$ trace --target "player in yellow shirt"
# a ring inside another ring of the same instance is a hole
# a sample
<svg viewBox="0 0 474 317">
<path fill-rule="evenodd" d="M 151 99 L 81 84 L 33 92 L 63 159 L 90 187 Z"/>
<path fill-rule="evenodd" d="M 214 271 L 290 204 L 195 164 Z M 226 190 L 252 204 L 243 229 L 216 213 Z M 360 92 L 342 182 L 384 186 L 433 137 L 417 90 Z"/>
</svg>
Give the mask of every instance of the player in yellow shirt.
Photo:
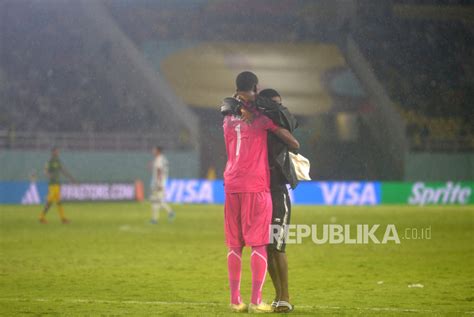
<svg viewBox="0 0 474 317">
<path fill-rule="evenodd" d="M 53 203 L 56 203 L 62 223 L 69 223 L 69 220 L 65 217 L 63 207 L 61 201 L 60 175 L 61 173 L 74 182 L 75 182 L 74 178 L 71 175 L 63 166 L 59 158 L 59 148 L 53 148 L 51 152 L 51 158 L 47 163 L 45 167 L 45 173 L 49 180 L 47 199 L 46 203 L 43 210 L 40 215 L 39 219 L 40 223 L 47 224 L 46 215 L 49 209 Z"/>
</svg>

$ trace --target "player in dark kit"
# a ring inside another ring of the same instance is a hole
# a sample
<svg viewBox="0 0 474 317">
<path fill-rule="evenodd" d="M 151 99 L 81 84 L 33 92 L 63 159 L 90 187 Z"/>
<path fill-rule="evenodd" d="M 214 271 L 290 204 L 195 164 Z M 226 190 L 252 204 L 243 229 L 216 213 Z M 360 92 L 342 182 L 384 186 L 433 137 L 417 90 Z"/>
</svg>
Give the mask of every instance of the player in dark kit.
<svg viewBox="0 0 474 317">
<path fill-rule="evenodd" d="M 287 187 L 289 183 L 293 189 L 298 183 L 288 152 L 288 147 L 277 138 L 270 133 L 268 135 L 268 157 L 270 169 L 270 185 L 273 209 L 272 212 L 272 237 L 271 242 L 268 247 L 268 270 L 271 277 L 275 290 L 275 298 L 272 304 L 274 308 L 275 312 L 289 312 L 293 310 L 293 306 L 289 302 L 288 279 L 288 268 L 287 257 L 285 252 L 286 244 L 286 229 L 290 222 L 291 214 L 291 203 Z M 260 92 L 258 96 L 269 99 L 260 103 L 265 103 L 266 112 L 273 112 L 269 117 L 276 123 L 280 125 L 292 132 L 297 127 L 297 123 L 295 119 L 287 109 L 281 105 L 282 100 L 280 95 L 275 89 L 265 89 Z M 273 104 L 267 101 L 272 100 Z"/>
</svg>

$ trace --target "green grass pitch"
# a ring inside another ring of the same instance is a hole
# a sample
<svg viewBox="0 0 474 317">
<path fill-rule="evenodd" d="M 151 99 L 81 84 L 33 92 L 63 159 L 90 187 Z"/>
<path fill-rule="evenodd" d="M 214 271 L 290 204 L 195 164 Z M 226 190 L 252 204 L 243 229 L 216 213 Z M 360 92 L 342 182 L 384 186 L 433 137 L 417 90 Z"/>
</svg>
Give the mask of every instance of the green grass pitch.
<svg viewBox="0 0 474 317">
<path fill-rule="evenodd" d="M 226 250 L 223 233 L 223 206 L 176 205 L 177 218 L 173 224 L 167 223 L 164 212 L 158 225 L 148 224 L 149 205 L 136 203 L 105 203 L 101 204 L 65 204 L 66 215 L 72 220 L 71 224 L 61 225 L 54 207 L 50 212 L 47 226 L 36 223 L 40 207 L 0 206 L 0 316 L 228 316 L 228 291 L 226 265 Z M 405 228 L 432 228 L 431 240 L 401 240 L 401 244 L 374 245 L 315 245 L 309 239 L 298 245 L 290 245 L 287 250 L 290 270 L 290 290 L 295 309 L 294 315 L 322 315 L 371 316 L 388 315 L 465 316 L 474 314 L 474 207 L 406 207 L 394 206 L 390 207 L 294 207 L 292 222 L 300 224 L 319 224 L 335 222 L 341 224 L 396 224 L 401 237 Z M 247 303 L 250 295 L 249 249 L 244 252 L 242 291 L 243 298 Z M 272 298 L 272 284 L 268 278 L 264 290 L 264 298 L 269 302 Z M 424 288 L 408 288 L 412 284 L 422 284 Z"/>
</svg>

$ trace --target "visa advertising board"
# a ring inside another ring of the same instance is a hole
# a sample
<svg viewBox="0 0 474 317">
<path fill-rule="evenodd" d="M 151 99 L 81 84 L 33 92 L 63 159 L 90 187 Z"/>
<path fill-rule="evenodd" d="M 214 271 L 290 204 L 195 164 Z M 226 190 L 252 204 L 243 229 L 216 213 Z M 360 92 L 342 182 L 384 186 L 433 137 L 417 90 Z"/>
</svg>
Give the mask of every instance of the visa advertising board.
<svg viewBox="0 0 474 317">
<path fill-rule="evenodd" d="M 301 182 L 295 191 L 289 191 L 293 204 L 310 205 L 341 206 L 367 206 L 385 204 L 418 205 L 465 205 L 474 203 L 473 194 L 474 182 L 466 182 L 426 183 L 422 182 L 411 183 L 392 182 L 338 182 Z M 212 181 L 196 179 L 170 179 L 166 186 L 166 194 L 168 202 L 187 204 L 191 203 L 200 204 L 223 204 L 225 196 L 223 180 Z M 136 183 L 108 183 L 89 184 L 65 184 L 61 186 L 61 196 L 64 201 L 132 201 L 138 198 Z M 40 204 L 44 203 L 48 187 L 46 182 L 0 182 L 0 204 Z"/>
</svg>

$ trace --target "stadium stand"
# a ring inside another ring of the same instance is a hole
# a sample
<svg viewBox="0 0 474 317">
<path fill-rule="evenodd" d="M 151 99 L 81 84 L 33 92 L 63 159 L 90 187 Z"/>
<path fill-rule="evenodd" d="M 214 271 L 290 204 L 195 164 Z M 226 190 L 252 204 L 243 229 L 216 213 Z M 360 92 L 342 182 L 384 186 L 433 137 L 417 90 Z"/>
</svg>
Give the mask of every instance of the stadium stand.
<svg viewBox="0 0 474 317">
<path fill-rule="evenodd" d="M 460 151 L 472 149 L 472 113 L 466 113 L 473 98 L 472 94 L 473 60 L 469 45 L 472 41 L 472 29 L 466 26 L 462 13 L 459 20 L 435 20 L 432 16 L 425 18 L 417 16 L 409 19 L 395 15 L 410 12 L 406 7 L 417 1 L 395 1 L 394 5 L 380 15 L 370 13 L 370 20 L 358 18 L 356 23 L 349 28 L 347 20 L 334 18 L 337 14 L 327 9 L 323 10 L 314 3 L 299 0 L 297 6 L 283 1 L 276 7 L 264 1 L 259 5 L 252 4 L 252 13 L 245 12 L 247 2 L 214 2 L 198 1 L 199 10 L 171 7 L 166 10 L 147 10 L 138 4 L 135 9 L 129 5 L 125 10 L 115 6 L 113 10 L 118 21 L 142 47 L 146 41 L 167 41 L 178 38 L 199 41 L 223 42 L 231 38 L 233 42 L 246 41 L 276 41 L 285 43 L 324 42 L 337 43 L 339 37 L 343 37 L 345 32 L 350 32 L 360 44 L 363 52 L 371 63 L 379 78 L 386 87 L 406 123 L 406 132 L 411 150 L 448 150 Z M 178 11 L 182 19 L 170 21 L 167 17 L 176 15 Z M 443 2 L 439 4 L 459 4 L 459 1 Z M 463 10 L 452 9 L 454 17 Z M 426 12 L 418 6 L 415 11 Z M 134 19 L 137 15 L 141 17 L 138 22 Z M 155 28 L 145 27 L 154 24 Z"/>
<path fill-rule="evenodd" d="M 342 5 L 337 1 L 272 1 L 164 1 L 159 4 L 149 1 L 104 0 L 105 7 L 115 23 L 154 69 L 171 86 L 162 89 L 171 91 L 191 109 L 201 122 L 201 139 L 208 140 L 201 150 L 201 161 L 222 171 L 223 151 L 217 115 L 213 112 L 221 97 L 230 94 L 233 74 L 250 66 L 263 78 L 262 86 L 273 86 L 279 89 L 302 123 L 302 128 L 297 133 L 310 158 L 321 165 L 312 177 L 337 179 L 351 174 L 354 179 L 385 179 L 400 177 L 401 172 L 383 176 L 383 171 L 389 170 L 376 161 L 388 161 L 386 153 L 368 155 L 378 149 L 367 126 L 371 123 L 362 119 L 371 115 L 377 107 L 370 99 L 347 57 L 346 38 L 350 36 L 355 39 L 403 119 L 410 149 L 416 151 L 471 151 L 474 147 L 472 122 L 473 76 L 472 40 L 472 26 L 463 19 L 440 20 L 420 17 L 424 11 L 419 10 L 407 17 L 406 1 L 397 1 L 382 5 L 380 10 L 364 16 L 354 2 Z M 124 137 L 115 143 L 134 149 L 134 137 L 168 130 L 171 115 L 122 86 L 116 75 L 133 72 L 133 67 L 115 73 L 110 70 L 121 66 L 112 53 L 118 51 L 113 41 L 103 42 L 91 51 L 87 38 L 93 36 L 77 25 L 73 6 L 31 3 L 6 1 L 2 3 L 3 25 L 1 37 L 4 45 L 0 57 L 1 105 L 0 138 L 7 147 L 15 138 L 27 140 L 37 132 L 69 134 L 57 140 L 66 144 L 76 138 L 77 133 L 88 134 L 77 148 L 94 148 L 94 144 L 108 144 L 107 139 L 123 133 L 133 136 Z M 177 139 L 163 134 L 164 142 L 180 144 L 176 147 L 190 146 L 189 137 L 195 135 L 183 126 L 172 130 Z M 40 147 L 44 143 L 40 137 L 30 144 Z M 346 157 L 336 165 L 330 157 Z M 16 41 L 23 33 L 28 34 L 22 41 Z M 156 139 L 146 137 L 146 145 Z M 213 69 L 212 76 L 205 75 L 209 69 Z M 245 49 L 238 45 L 246 42 Z"/>
<path fill-rule="evenodd" d="M 11 146 L 24 147 L 45 144 L 46 134 L 51 143 L 63 144 L 65 140 L 72 141 L 67 147 L 78 148 L 114 149 L 118 146 L 107 145 L 107 140 L 114 140 L 125 149 L 149 148 L 156 143 L 175 148 L 188 147 L 192 145 L 189 138 L 182 137 L 188 130 L 172 112 L 160 111 L 169 100 L 156 94 L 156 80 L 145 73 L 141 73 L 143 63 L 132 59 L 130 52 L 122 53 L 117 48 L 124 50 L 123 40 L 116 35 L 103 35 L 104 30 L 92 34 L 87 26 L 94 24 L 94 17 L 88 16 L 87 7 L 79 3 L 72 4 L 51 2 L 33 3 L 7 1 L 2 4 L 3 23 L 1 44 L 8 49 L 2 49 L 0 78 L 4 84 L 1 88 L 0 142 Z M 155 138 L 145 137 L 146 142 L 130 142 L 145 134 L 155 133 Z M 121 74 L 129 74 L 124 78 L 120 78 Z"/>
<path fill-rule="evenodd" d="M 473 37 L 472 29 L 463 22 L 456 20 L 438 20 L 418 18 L 409 19 L 388 14 L 384 19 L 382 28 L 378 27 L 381 22 L 376 19 L 367 19 L 359 20 L 353 34 L 361 49 L 372 65 L 377 76 L 387 90 L 406 122 L 407 135 L 412 150 L 423 151 L 431 150 L 440 151 L 468 151 L 474 149 L 474 130 L 472 125 L 474 114 L 472 105 L 474 101 L 474 58 L 472 49 Z"/>
<path fill-rule="evenodd" d="M 64 16 L 65 6 L 46 6 L 23 2 L 10 2 L 8 8 L 8 27 L 4 35 L 5 45 L 10 49 L 3 52 L 2 63 L 7 85 L 3 86 L 6 102 L 2 103 L 3 120 L 14 123 L 17 131 L 105 131 L 122 126 L 130 113 L 108 111 L 116 101 L 107 86 L 107 81 L 103 73 L 87 60 L 92 57 L 86 52 L 78 31 L 72 28 L 75 22 L 68 19 L 74 15 Z M 107 103 L 106 107 L 99 107 L 102 103 Z M 81 120 L 77 120 L 80 112 Z M 103 48 L 104 54 L 107 48 Z"/>
</svg>

